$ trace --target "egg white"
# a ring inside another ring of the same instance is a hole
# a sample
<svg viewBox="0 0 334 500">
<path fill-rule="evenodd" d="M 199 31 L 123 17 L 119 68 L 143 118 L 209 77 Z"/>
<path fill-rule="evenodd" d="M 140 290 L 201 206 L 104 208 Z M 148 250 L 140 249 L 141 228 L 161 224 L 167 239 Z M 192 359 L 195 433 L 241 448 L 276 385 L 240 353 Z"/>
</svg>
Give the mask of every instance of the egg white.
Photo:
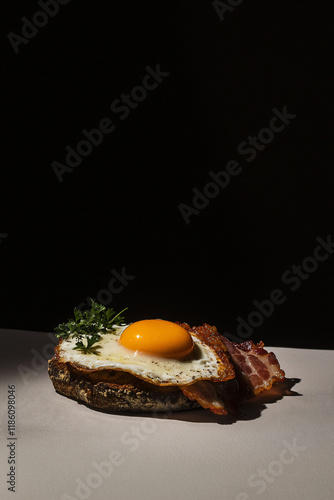
<svg viewBox="0 0 334 500">
<path fill-rule="evenodd" d="M 134 351 L 123 346 L 119 342 L 120 336 L 128 324 L 117 328 L 116 332 L 103 334 L 98 344 L 97 354 L 91 353 L 86 354 L 78 350 L 74 350 L 76 340 L 72 337 L 60 343 L 58 354 L 60 361 L 69 362 L 85 369 L 96 370 L 106 369 L 124 371 L 157 385 L 188 385 L 198 380 L 219 380 L 219 371 L 223 364 L 215 351 L 191 333 L 194 343 L 194 350 L 183 359 L 170 359 Z"/>
</svg>

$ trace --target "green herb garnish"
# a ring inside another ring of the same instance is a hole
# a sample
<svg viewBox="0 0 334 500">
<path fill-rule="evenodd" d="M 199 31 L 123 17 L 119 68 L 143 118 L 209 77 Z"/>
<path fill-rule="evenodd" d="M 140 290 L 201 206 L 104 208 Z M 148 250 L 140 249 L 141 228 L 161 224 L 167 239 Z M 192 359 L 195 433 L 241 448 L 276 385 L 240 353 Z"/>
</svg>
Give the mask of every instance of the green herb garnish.
<svg viewBox="0 0 334 500">
<path fill-rule="evenodd" d="M 91 353 L 98 354 L 99 345 L 94 345 L 101 340 L 101 334 L 106 333 L 112 333 L 115 329 L 115 325 L 120 325 L 125 321 L 121 315 L 127 308 L 116 314 L 114 309 L 106 307 L 91 299 L 91 308 L 83 312 L 74 307 L 74 319 L 69 319 L 67 323 L 59 324 L 54 330 L 57 337 L 65 340 L 72 336 L 76 341 L 76 345 L 74 349 L 80 350 L 85 353 Z"/>
</svg>

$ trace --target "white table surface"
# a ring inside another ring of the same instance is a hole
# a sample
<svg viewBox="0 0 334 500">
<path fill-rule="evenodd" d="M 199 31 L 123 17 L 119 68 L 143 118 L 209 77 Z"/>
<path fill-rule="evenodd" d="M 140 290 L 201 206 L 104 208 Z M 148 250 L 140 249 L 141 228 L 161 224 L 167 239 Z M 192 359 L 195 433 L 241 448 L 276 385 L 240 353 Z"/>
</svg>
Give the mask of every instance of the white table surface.
<svg viewBox="0 0 334 500">
<path fill-rule="evenodd" d="M 55 392 L 47 373 L 46 360 L 52 356 L 54 337 L 47 333 L 10 330 L 0 330 L 1 347 L 0 360 L 0 499 L 24 500 L 32 498 L 38 500 L 108 499 L 123 500 L 224 500 L 268 499 L 273 500 L 328 500 L 334 497 L 334 351 L 273 348 L 292 388 L 292 394 L 282 396 L 282 390 L 277 388 L 242 405 L 245 416 L 235 421 L 229 417 L 216 416 L 207 410 L 195 410 L 171 414 L 149 415 L 133 415 L 109 414 L 93 410 Z M 14 384 L 16 393 L 15 493 L 7 490 L 8 457 L 7 396 L 8 385 Z"/>
</svg>

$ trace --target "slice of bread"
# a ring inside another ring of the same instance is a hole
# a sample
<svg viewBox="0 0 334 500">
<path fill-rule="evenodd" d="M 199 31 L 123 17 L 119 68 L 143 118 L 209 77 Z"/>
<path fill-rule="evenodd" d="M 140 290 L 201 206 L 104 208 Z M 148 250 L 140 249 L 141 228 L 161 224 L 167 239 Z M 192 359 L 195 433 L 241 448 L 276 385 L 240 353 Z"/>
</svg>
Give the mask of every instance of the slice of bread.
<svg viewBox="0 0 334 500">
<path fill-rule="evenodd" d="M 174 386 L 161 387 L 139 379 L 129 373 L 110 370 L 85 371 L 75 367 L 69 363 L 58 361 L 55 356 L 49 361 L 48 372 L 56 392 L 82 402 L 94 408 L 110 412 L 163 412 L 188 410 L 201 407 L 198 403 L 187 398 L 178 387 Z"/>
</svg>

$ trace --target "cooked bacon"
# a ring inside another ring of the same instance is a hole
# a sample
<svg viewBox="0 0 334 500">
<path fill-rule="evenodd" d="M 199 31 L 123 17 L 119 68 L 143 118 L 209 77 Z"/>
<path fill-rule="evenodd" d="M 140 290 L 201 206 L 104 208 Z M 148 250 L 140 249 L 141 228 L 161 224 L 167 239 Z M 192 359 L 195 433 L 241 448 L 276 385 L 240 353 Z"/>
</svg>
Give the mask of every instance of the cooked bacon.
<svg viewBox="0 0 334 500">
<path fill-rule="evenodd" d="M 193 384 L 179 387 L 186 396 L 192 401 L 196 401 L 204 408 L 210 409 L 214 414 L 224 415 L 229 412 L 236 413 L 237 408 L 236 397 L 238 389 L 238 384 L 235 376 L 235 372 L 231 362 L 225 345 L 215 326 L 205 324 L 191 328 L 187 323 L 182 323 L 181 326 L 196 336 L 215 351 L 223 363 L 225 368 L 224 373 L 224 379 L 216 382 L 208 381 L 198 381 Z"/>
<path fill-rule="evenodd" d="M 198 381 L 193 384 L 185 386 L 178 386 L 182 391 L 190 400 L 198 402 L 202 407 L 210 410 L 214 413 L 220 415 L 225 415 L 229 412 L 236 414 L 237 412 L 237 398 L 236 398 L 238 386 L 236 379 L 235 379 L 224 382 Z"/>
<path fill-rule="evenodd" d="M 263 391 L 271 388 L 274 382 L 284 380 L 285 374 L 281 368 L 274 353 L 265 351 L 263 341 L 255 345 L 251 340 L 238 344 L 231 341 L 219 334 L 216 327 L 206 324 L 192 328 L 186 323 L 178 323 L 183 327 L 200 338 L 204 342 L 214 349 L 227 368 L 227 376 L 224 382 L 199 381 L 187 386 L 179 386 L 188 399 L 195 400 L 204 408 L 210 409 L 213 413 L 224 415 L 229 411 L 237 413 L 237 403 L 243 399 L 254 396 Z"/>
<path fill-rule="evenodd" d="M 214 414 L 224 415 L 228 413 L 221 398 L 218 397 L 216 390 L 216 384 L 209 381 L 199 381 L 195 383 L 187 386 L 178 386 L 182 391 L 189 399 L 193 401 L 197 401 L 203 408 L 211 410 Z"/>
<path fill-rule="evenodd" d="M 273 352 L 268 352 L 263 348 L 264 344 L 262 341 L 255 345 L 252 341 L 248 341 L 238 344 L 230 341 L 226 338 L 222 336 L 221 337 L 231 357 L 233 363 L 236 369 L 236 373 L 241 390 L 251 395 L 256 395 L 262 391 L 270 389 L 274 382 L 284 380 L 285 374 L 281 368 L 275 355 Z"/>
</svg>

